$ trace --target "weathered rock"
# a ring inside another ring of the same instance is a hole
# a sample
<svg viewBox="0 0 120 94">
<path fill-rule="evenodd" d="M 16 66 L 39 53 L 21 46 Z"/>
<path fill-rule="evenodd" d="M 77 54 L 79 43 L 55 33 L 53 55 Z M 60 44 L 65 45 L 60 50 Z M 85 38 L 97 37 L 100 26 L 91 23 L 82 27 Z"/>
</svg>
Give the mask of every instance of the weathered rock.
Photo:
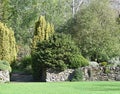
<svg viewBox="0 0 120 94">
<path fill-rule="evenodd" d="M 113 81 L 117 80 L 115 81 L 120 81 L 120 67 L 117 67 L 119 66 L 112 68 L 114 67 L 99 67 L 101 66 L 95 67 L 88 66 L 86 67 L 82 67 L 81 69 L 83 73 L 83 81 Z M 46 81 L 48 82 L 52 82 L 63 81 L 70 80 L 70 82 L 72 78 L 74 73 L 74 69 L 68 69 L 62 72 L 59 72 L 59 73 L 53 70 L 48 70 L 47 72 L 47 76 Z"/>
<path fill-rule="evenodd" d="M 0 71 L 0 83 L 3 83 L 11 81 L 10 80 L 9 71 L 5 70 L 7 71 Z"/>
<path fill-rule="evenodd" d="M 98 67 L 100 65 L 98 63 L 94 61 L 90 61 L 89 64 L 89 66 L 94 67 Z"/>
<path fill-rule="evenodd" d="M 116 81 L 120 81 L 120 75 L 117 75 L 115 78 Z"/>
<path fill-rule="evenodd" d="M 64 71 L 60 72 L 53 71 L 52 69 L 51 69 L 47 71 L 47 75 L 46 80 L 48 82 L 57 82 L 62 81 L 71 80 L 73 78 L 71 77 L 74 70 L 72 69 L 68 69 Z"/>
</svg>

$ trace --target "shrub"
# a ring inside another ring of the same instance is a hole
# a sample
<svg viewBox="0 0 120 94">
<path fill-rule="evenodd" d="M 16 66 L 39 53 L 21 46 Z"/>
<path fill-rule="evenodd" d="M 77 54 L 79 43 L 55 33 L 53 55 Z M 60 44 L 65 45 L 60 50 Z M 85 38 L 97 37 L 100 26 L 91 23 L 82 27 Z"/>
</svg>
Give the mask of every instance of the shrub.
<svg viewBox="0 0 120 94">
<path fill-rule="evenodd" d="M 84 59 L 80 53 L 79 49 L 72 40 L 70 35 L 67 35 L 59 33 L 54 34 L 54 26 L 46 22 L 45 18 L 42 15 L 36 24 L 35 27 L 34 37 L 33 38 L 31 50 L 32 61 L 33 75 L 34 79 L 40 81 L 45 81 L 46 75 L 46 71 L 48 68 L 52 68 L 61 71 L 65 70 L 67 68 L 78 68 L 78 67 L 87 65 L 87 60 Z"/>
<path fill-rule="evenodd" d="M 105 72 L 106 74 L 110 73 L 110 69 L 107 67 L 106 66 Z"/>
<path fill-rule="evenodd" d="M 101 66 L 107 66 L 108 63 L 106 62 L 101 62 Z"/>
<path fill-rule="evenodd" d="M 81 69 L 75 69 L 73 77 L 71 81 L 82 81 L 83 77 L 83 75 Z"/>
<path fill-rule="evenodd" d="M 31 65 L 31 56 L 28 56 L 24 57 L 21 61 L 21 65 L 20 63 L 21 68 L 25 68 L 30 65 Z"/>
<path fill-rule="evenodd" d="M 11 72 L 11 68 L 9 62 L 8 61 L 0 60 L 0 70 L 4 71 L 7 70 L 10 72 Z"/>
<path fill-rule="evenodd" d="M 33 77 L 35 80 L 41 81 L 45 80 L 44 81 L 46 80 L 41 78 L 45 78 L 42 76 L 46 74 L 46 71 L 43 71 L 47 68 L 43 65 L 46 65 L 43 63 L 49 63 L 49 61 L 47 61 L 49 57 L 48 56 L 50 55 L 49 50 L 46 49 L 44 42 L 45 41 L 49 40 L 49 38 L 53 35 L 54 31 L 54 26 L 46 21 L 45 17 L 44 16 L 40 16 L 39 20 L 35 23 L 35 28 L 34 35 L 32 40 L 31 51 L 32 61 Z M 37 46 L 38 42 L 42 42 L 41 43 L 40 47 L 39 47 Z M 38 49 L 36 48 L 38 47 Z M 38 52 L 36 51 L 38 50 Z"/>
<path fill-rule="evenodd" d="M 33 72 L 37 75 L 41 72 L 40 68 L 44 70 L 46 67 L 46 69 L 48 68 L 52 68 L 56 70 L 62 71 L 66 69 L 67 68 L 77 68 L 79 67 L 88 65 L 88 61 L 81 55 L 79 50 L 78 48 L 72 40 L 70 36 L 68 35 L 63 34 L 59 33 L 58 33 L 56 34 L 55 34 L 48 40 L 41 42 L 40 41 L 37 45 L 37 49 L 36 49 L 32 58 L 33 60 Z"/>
<path fill-rule="evenodd" d="M 26 56 L 23 58 L 20 59 L 22 60 L 19 60 L 13 63 L 12 64 L 11 66 L 13 70 L 13 72 L 20 72 L 18 71 L 28 73 L 32 73 L 31 59 L 31 56 Z"/>
<path fill-rule="evenodd" d="M 76 55 L 71 55 L 73 56 L 69 57 L 70 59 L 71 65 L 70 63 L 70 68 L 78 68 L 78 66 L 79 66 L 83 67 L 88 65 L 88 60 L 83 57 L 83 56 L 79 54 L 74 54 Z"/>
<path fill-rule="evenodd" d="M 14 32 L 5 25 L 4 24 L 0 22 L 0 60 L 6 60 L 10 63 L 11 63 L 16 59 L 17 53 L 16 48 L 16 44 L 14 34 Z"/>
<path fill-rule="evenodd" d="M 23 58 L 20 62 L 21 62 L 19 66 L 22 70 L 23 68 L 23 71 L 31 73 L 32 70 L 31 65 L 31 56 L 27 56 Z"/>
</svg>

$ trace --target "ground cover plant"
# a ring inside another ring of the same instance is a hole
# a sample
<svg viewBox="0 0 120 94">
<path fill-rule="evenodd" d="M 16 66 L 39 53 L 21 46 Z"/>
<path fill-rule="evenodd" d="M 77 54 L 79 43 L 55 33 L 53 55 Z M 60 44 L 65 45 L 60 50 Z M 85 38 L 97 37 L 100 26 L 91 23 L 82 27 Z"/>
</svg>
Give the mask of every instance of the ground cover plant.
<svg viewBox="0 0 120 94">
<path fill-rule="evenodd" d="M 58 82 L 56 83 L 11 83 L 1 84 L 0 87 L 0 94 L 120 94 L 120 82 Z"/>
</svg>

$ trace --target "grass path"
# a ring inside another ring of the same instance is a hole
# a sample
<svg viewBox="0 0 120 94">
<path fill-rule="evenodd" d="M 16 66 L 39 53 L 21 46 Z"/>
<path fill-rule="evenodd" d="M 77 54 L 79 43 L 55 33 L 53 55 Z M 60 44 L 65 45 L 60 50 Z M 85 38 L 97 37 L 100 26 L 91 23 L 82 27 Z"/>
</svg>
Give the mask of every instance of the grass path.
<svg viewBox="0 0 120 94">
<path fill-rule="evenodd" d="M 120 94 L 120 82 L 58 82 L 60 83 L 56 82 L 58 83 L 14 83 L 0 84 L 0 94 Z"/>
</svg>

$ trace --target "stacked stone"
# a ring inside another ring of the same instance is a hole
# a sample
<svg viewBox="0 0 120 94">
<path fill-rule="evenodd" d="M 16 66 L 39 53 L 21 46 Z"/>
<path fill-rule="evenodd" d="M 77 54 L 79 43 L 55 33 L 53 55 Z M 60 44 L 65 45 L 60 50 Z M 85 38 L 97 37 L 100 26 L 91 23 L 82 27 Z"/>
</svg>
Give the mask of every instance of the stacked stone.
<svg viewBox="0 0 120 94">
<path fill-rule="evenodd" d="M 0 83 L 10 82 L 8 81 L 10 81 L 9 72 L 10 71 L 5 70 L 7 71 L 0 71 Z"/>
</svg>

